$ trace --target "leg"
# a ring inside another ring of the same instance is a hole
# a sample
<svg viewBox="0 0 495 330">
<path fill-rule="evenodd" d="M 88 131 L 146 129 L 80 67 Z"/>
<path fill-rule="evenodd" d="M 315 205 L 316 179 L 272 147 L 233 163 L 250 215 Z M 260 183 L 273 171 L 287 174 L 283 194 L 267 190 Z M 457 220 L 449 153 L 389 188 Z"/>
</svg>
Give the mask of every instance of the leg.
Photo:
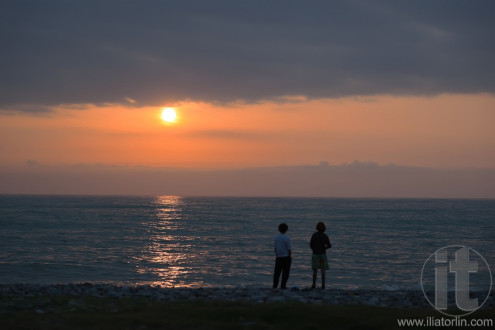
<svg viewBox="0 0 495 330">
<path fill-rule="evenodd" d="M 325 271 L 329 269 L 328 262 L 328 260 L 326 255 L 325 253 L 322 257 L 322 266 L 321 270 L 322 276 L 322 289 L 325 289 L 326 276 Z"/>
<path fill-rule="evenodd" d="M 287 257 L 288 258 L 283 258 L 282 275 L 281 288 L 284 289 L 286 288 L 286 285 L 289 277 L 291 264 L 291 258 Z"/>
<path fill-rule="evenodd" d="M 311 288 L 314 289 L 316 285 L 317 277 L 317 269 L 313 269 L 312 286 Z"/>
<path fill-rule="evenodd" d="M 282 271 L 281 263 L 279 258 L 277 258 L 275 264 L 274 274 L 273 281 L 273 288 L 277 288 L 278 286 L 279 278 Z"/>
</svg>

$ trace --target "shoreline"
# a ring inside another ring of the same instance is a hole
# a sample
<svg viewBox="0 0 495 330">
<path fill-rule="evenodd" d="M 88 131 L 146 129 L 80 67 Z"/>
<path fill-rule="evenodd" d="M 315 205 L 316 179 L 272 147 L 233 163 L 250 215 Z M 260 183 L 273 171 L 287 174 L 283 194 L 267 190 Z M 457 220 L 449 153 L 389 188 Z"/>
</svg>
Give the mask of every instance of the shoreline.
<svg viewBox="0 0 495 330">
<path fill-rule="evenodd" d="M 412 320 L 427 322 L 432 320 L 452 322 L 459 319 L 464 322 L 482 320 L 486 326 L 493 327 L 495 312 L 493 292 L 481 309 L 462 318 L 445 317 L 431 306 L 420 291 L 343 290 L 339 289 L 313 290 L 309 289 L 289 290 L 250 287 L 224 288 L 165 288 L 146 285 L 135 286 L 83 283 L 79 284 L 40 285 L 25 284 L 0 285 L 0 323 L 7 329 L 73 329 L 104 329 L 108 330 L 135 329 L 202 329 L 206 330 L 231 329 L 271 329 L 275 330 L 332 328 L 337 329 L 397 329 L 399 321 Z"/>
<path fill-rule="evenodd" d="M 127 299 L 146 299 L 154 301 L 170 302 L 179 301 L 213 301 L 236 302 L 271 303 L 296 302 L 306 304 L 347 305 L 366 305 L 383 307 L 406 308 L 432 308 L 421 291 L 354 290 L 334 289 L 328 288 L 324 290 L 318 289 L 302 289 L 294 288 L 285 290 L 268 288 L 240 287 L 225 288 L 217 287 L 194 288 L 178 287 L 171 288 L 147 285 L 124 286 L 109 284 L 82 283 L 80 284 L 58 284 L 48 285 L 26 284 L 0 284 L 0 313 L 17 305 L 23 306 L 22 301 L 26 299 L 66 297 L 70 299 L 74 299 L 91 297 L 96 298 Z M 481 308 L 495 308 L 494 292 L 492 292 Z"/>
</svg>

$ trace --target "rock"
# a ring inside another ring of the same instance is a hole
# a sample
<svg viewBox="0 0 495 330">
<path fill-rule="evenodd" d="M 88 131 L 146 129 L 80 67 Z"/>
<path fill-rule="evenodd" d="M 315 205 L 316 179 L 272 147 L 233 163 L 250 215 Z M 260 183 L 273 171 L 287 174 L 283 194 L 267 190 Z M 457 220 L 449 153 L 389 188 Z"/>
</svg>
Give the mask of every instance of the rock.
<svg viewBox="0 0 495 330">
<path fill-rule="evenodd" d="M 273 296 L 268 298 L 268 302 L 281 302 L 286 301 L 286 298 L 282 296 Z"/>
<path fill-rule="evenodd" d="M 271 302 L 287 302 L 291 301 L 303 303 L 324 304 L 363 304 L 406 308 L 419 307 L 431 307 L 421 291 L 388 291 L 344 290 L 333 289 L 319 290 L 300 289 L 276 290 L 269 288 L 238 287 L 228 288 L 165 288 L 149 286 L 118 286 L 103 284 L 80 283 L 82 284 L 54 285 L 30 285 L 26 284 L 0 285 L 0 294 L 4 297 L 8 297 L 8 301 L 4 300 L 0 306 L 0 312 L 12 308 L 20 310 L 38 310 L 46 312 L 58 309 L 50 303 L 52 296 L 65 296 L 72 297 L 68 300 L 66 308 L 79 310 L 90 308 L 79 298 L 88 296 L 105 297 L 119 299 L 126 297 L 132 298 L 137 297 L 159 301 L 191 300 L 218 301 L 249 301 L 258 303 Z M 495 305 L 493 293 L 482 308 L 491 308 Z"/>
</svg>

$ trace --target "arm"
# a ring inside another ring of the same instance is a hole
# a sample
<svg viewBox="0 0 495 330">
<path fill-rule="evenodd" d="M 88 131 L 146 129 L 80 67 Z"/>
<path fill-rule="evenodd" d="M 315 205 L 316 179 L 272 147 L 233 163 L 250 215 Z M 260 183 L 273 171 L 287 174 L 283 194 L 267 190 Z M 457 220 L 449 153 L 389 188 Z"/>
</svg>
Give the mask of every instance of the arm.
<svg viewBox="0 0 495 330">
<path fill-rule="evenodd" d="M 325 235 L 326 237 L 326 243 L 325 241 L 326 247 L 324 248 L 328 249 L 332 247 L 331 243 L 327 235 Z"/>
<path fill-rule="evenodd" d="M 291 248 L 291 244 L 290 237 L 287 241 L 287 248 L 288 252 L 288 256 L 290 259 L 292 254 L 291 251 L 292 253 Z"/>
<path fill-rule="evenodd" d="M 277 257 L 278 257 L 277 253 L 277 249 L 276 238 L 273 243 L 274 250 L 276 258 Z"/>
</svg>

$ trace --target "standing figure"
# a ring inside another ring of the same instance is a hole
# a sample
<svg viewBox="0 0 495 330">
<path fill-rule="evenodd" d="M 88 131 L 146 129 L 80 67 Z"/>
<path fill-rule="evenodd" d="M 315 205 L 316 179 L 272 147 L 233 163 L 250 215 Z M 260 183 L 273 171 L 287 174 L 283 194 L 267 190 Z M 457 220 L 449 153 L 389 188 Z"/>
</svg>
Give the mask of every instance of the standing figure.
<svg viewBox="0 0 495 330">
<path fill-rule="evenodd" d="M 321 273 L 322 289 L 326 288 L 325 287 L 325 270 L 329 269 L 327 256 L 326 255 L 326 249 L 331 248 L 331 244 L 329 238 L 325 233 L 326 227 L 323 222 L 319 222 L 316 226 L 317 231 L 311 236 L 310 246 L 313 252 L 312 257 L 313 281 L 311 289 L 314 289 L 316 285 L 317 275 L 318 269 L 321 269 Z"/>
<path fill-rule="evenodd" d="M 278 228 L 280 232 L 274 239 L 274 246 L 276 258 L 274 274 L 273 281 L 273 288 L 277 288 L 278 286 L 280 274 L 282 274 L 281 289 L 286 289 L 287 280 L 288 281 L 292 258 L 291 255 L 291 243 L 290 239 L 286 234 L 288 229 L 288 225 L 284 223 L 281 223 Z"/>
</svg>

